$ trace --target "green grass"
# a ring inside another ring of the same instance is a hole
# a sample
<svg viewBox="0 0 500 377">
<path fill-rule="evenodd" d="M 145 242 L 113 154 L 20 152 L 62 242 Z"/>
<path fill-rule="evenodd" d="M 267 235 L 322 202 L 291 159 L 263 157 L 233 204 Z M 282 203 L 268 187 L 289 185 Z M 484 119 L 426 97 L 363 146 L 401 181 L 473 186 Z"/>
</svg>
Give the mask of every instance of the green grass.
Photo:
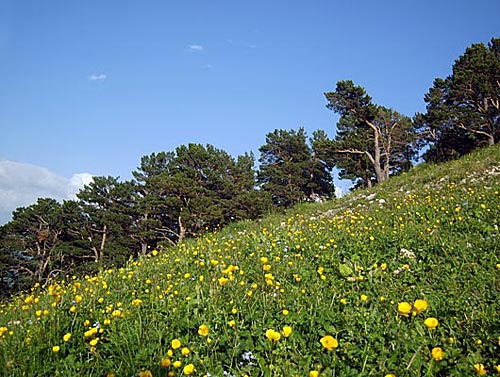
<svg viewBox="0 0 500 377">
<path fill-rule="evenodd" d="M 0 308 L 0 375 L 11 376 L 140 376 L 194 375 L 277 376 L 329 376 L 472 376 L 483 366 L 489 374 L 496 374 L 496 366 L 500 364 L 500 287 L 500 148 L 492 147 L 473 154 L 461 160 L 438 166 L 422 165 L 371 190 L 359 191 L 328 203 L 299 205 L 284 215 L 274 215 L 257 222 L 241 222 L 173 248 L 166 248 L 119 269 L 112 269 L 82 280 L 71 277 L 44 287 L 37 287 Z M 406 316 L 398 312 L 398 304 L 406 302 L 412 305 L 418 298 L 429 303 L 426 310 Z M 327 350 L 320 340 L 329 334 L 339 343 L 335 349 Z M 430 331 L 423 322 L 430 317 L 438 319 L 438 326 Z M 434 360 L 430 351 L 438 346 L 443 360 Z M 293 330 L 287 338 L 283 334 L 285 325 Z M 174 349 L 171 342 L 179 339 L 182 347 Z M 208 326 L 208 335 L 198 329 L 203 325 Z M 179 368 L 174 367 L 174 361 L 182 362 Z"/>
</svg>

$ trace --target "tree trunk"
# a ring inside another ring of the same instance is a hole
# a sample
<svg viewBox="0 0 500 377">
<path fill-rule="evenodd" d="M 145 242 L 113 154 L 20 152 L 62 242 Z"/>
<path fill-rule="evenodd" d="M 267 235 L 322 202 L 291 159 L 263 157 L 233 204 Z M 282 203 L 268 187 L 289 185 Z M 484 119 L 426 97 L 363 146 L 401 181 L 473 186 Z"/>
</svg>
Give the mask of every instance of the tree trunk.
<svg viewBox="0 0 500 377">
<path fill-rule="evenodd" d="M 104 252 L 105 245 L 107 237 L 107 225 L 104 225 L 102 238 L 99 253 L 99 260 L 102 260 Z"/>
<path fill-rule="evenodd" d="M 179 244 L 183 241 L 185 237 L 186 229 L 183 225 L 181 216 L 179 215 L 178 219 L 179 229 L 179 233 L 178 244 Z"/>
</svg>

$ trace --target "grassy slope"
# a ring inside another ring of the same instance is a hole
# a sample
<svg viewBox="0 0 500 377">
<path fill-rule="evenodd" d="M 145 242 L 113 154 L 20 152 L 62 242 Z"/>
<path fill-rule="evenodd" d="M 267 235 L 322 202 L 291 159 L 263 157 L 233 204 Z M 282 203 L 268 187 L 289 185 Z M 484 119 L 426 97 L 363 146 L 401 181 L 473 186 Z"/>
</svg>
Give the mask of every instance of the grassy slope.
<svg viewBox="0 0 500 377">
<path fill-rule="evenodd" d="M 423 165 L 370 191 L 360 191 L 329 203 L 300 205 L 284 216 L 273 215 L 258 222 L 243 222 L 132 263 L 125 268 L 110 270 L 81 281 L 68 277 L 65 281 L 38 288 L 0 309 L 0 376 L 91 375 L 102 376 L 113 373 L 117 376 L 148 375 L 147 370 L 154 376 L 183 375 L 195 367 L 193 375 L 223 376 L 224 371 L 236 376 L 305 376 L 314 369 L 322 376 L 447 375 L 472 375 L 481 363 L 492 374 L 500 363 L 500 271 L 497 266 L 500 261 L 499 223 L 500 215 L 500 148 L 494 147 L 470 155 L 461 160 L 438 166 Z M 425 299 L 429 305 L 425 311 L 407 316 L 398 313 L 398 303 L 413 304 L 416 299 Z M 282 334 L 284 325 L 291 327 L 293 333 L 272 343 L 266 336 L 266 329 Z M 338 340 L 338 347 L 328 352 L 319 341 L 327 334 Z M 428 330 L 424 324 L 427 317 L 435 317 L 440 322 L 435 330 Z M 444 360 L 436 361 L 430 355 L 434 346 L 444 350 Z M 208 337 L 198 333 L 200 325 L 208 325 Z M 173 350 L 171 342 L 175 339 L 181 340 L 181 348 Z M 173 361 L 182 361 L 182 367 L 174 368 Z M 182 347 L 188 347 L 190 354 L 182 355 Z M 64 334 L 72 334 L 68 341 L 63 340 Z"/>
</svg>

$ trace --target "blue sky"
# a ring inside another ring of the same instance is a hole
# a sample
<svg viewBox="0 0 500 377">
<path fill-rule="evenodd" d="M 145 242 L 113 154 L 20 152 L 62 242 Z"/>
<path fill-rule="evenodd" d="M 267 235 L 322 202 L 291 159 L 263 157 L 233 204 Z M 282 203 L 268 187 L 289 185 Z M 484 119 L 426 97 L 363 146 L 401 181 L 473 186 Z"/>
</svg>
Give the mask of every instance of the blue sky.
<svg viewBox="0 0 500 377">
<path fill-rule="evenodd" d="M 325 107 L 324 92 L 334 90 L 337 81 L 347 78 L 364 87 L 376 103 L 393 108 L 407 115 L 424 110 L 423 98 L 434 78 L 447 76 L 455 59 L 472 43 L 484 42 L 500 35 L 500 0 L 457 1 L 324 1 L 215 1 L 197 0 L 169 1 L 44 1 L 0 0 L 0 198 L 0 211 L 10 211 L 10 206 L 27 205 L 37 191 L 29 185 L 40 186 L 40 175 L 32 176 L 33 168 L 39 168 L 47 176 L 61 178 L 67 183 L 88 174 L 118 176 L 127 180 L 139 164 L 141 156 L 155 152 L 172 150 L 179 145 L 192 142 L 213 144 L 235 156 L 250 151 L 256 152 L 265 142 L 265 135 L 272 130 L 305 127 L 309 134 L 320 128 L 333 135 L 337 117 Z M 27 188 L 31 199 L 12 198 Z"/>
</svg>

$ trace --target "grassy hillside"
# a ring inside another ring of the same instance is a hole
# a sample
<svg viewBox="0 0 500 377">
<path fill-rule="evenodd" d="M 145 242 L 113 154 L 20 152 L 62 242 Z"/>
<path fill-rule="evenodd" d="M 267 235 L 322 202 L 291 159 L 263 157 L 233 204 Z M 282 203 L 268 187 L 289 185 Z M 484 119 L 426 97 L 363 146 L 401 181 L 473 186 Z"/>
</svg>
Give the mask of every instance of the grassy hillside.
<svg viewBox="0 0 500 377">
<path fill-rule="evenodd" d="M 464 376 L 478 374 L 496 374 L 500 364 L 500 148 L 492 147 L 448 164 L 437 166 L 423 165 L 370 191 L 360 191 L 329 203 L 297 206 L 285 216 L 272 216 L 259 222 L 243 222 L 176 247 L 152 252 L 148 257 L 82 280 L 71 277 L 33 290 L 0 309 L 0 375 L 11 376 L 282 376 Z"/>
</svg>

